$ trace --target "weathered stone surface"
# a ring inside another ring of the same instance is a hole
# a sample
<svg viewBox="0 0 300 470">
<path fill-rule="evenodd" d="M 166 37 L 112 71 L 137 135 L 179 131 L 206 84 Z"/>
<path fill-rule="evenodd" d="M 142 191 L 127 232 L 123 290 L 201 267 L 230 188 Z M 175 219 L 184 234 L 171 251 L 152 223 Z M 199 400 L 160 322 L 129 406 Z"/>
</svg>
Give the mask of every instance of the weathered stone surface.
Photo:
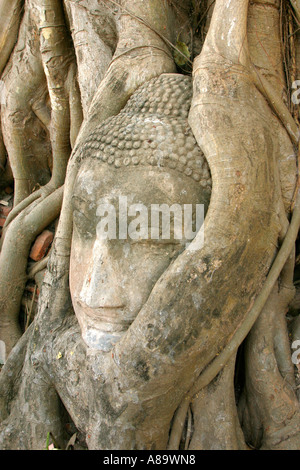
<svg viewBox="0 0 300 470">
<path fill-rule="evenodd" d="M 190 77 L 177 74 L 164 74 L 149 81 L 137 90 L 120 113 L 116 116 L 111 117 L 93 131 L 81 149 L 79 159 L 93 157 L 117 168 L 124 166 L 148 165 L 175 169 L 184 174 L 191 177 L 210 192 L 211 188 L 211 180 L 209 168 L 205 158 L 194 137 L 187 121 L 192 95 L 192 81 Z"/>
<path fill-rule="evenodd" d="M 82 160 L 72 196 L 73 230 L 69 273 L 57 253 L 61 253 L 60 241 L 54 246 L 39 301 L 39 311 L 32 326 L 27 331 L 28 338 L 24 347 L 24 373 L 21 378 L 14 406 L 9 416 L 5 410 L 0 428 L 0 449 L 42 447 L 50 427 L 54 435 L 64 441 L 65 417 L 61 414 L 62 402 L 75 426 L 82 434 L 89 448 L 142 448 L 144 444 L 136 437 L 131 417 L 126 417 L 132 406 L 139 419 L 139 403 L 133 401 L 130 388 L 120 392 L 111 389 L 110 376 L 114 354 L 110 349 L 114 343 L 109 336 L 118 336 L 117 341 L 128 331 L 128 326 L 136 319 L 159 279 L 186 247 L 186 239 L 175 244 L 171 235 L 167 243 L 148 243 L 127 239 L 100 243 L 96 236 L 98 200 L 104 197 L 123 195 L 131 202 L 141 202 L 147 206 L 166 202 L 170 206 L 174 204 L 204 203 L 207 207 L 211 191 L 211 179 L 208 165 L 193 136 L 187 121 L 192 93 L 191 77 L 170 74 L 160 76 L 143 85 L 132 97 L 118 115 L 110 118 L 92 132 L 77 154 L 78 160 Z M 152 352 L 154 341 L 161 342 L 160 328 L 165 328 L 165 311 L 158 326 L 147 321 L 152 342 L 149 348 Z M 88 328 L 92 313 L 92 331 L 100 332 L 102 343 L 90 346 L 83 334 L 83 328 Z M 148 379 L 148 371 L 140 357 L 132 357 L 138 375 Z M 11 433 L 20 427 L 20 408 L 23 433 Z M 34 394 L 39 398 L 37 403 L 29 400 Z M 69 285 L 75 314 L 71 308 Z M 130 420 L 130 428 L 124 427 L 124 422 Z M 168 412 L 171 417 L 177 403 Z M 75 304 L 79 299 L 81 303 L 76 311 Z M 118 298 L 118 288 L 123 289 Z M 25 381 L 31 385 L 25 388 Z M 178 342 L 175 331 L 174 341 Z M 168 429 L 161 433 L 167 435 Z"/>
<path fill-rule="evenodd" d="M 116 235 L 110 240 L 100 240 L 96 230 L 99 219 L 99 200 L 113 206 L 120 218 L 124 219 L 125 214 L 115 207 L 117 197 L 136 204 L 142 204 L 148 216 L 152 211 L 151 206 L 180 206 L 181 229 L 185 224 L 182 209 L 188 205 L 203 204 L 206 210 L 209 203 L 211 188 L 210 171 L 204 155 L 195 140 L 187 121 L 192 93 L 191 77 L 174 74 L 163 74 L 141 86 L 118 115 L 109 119 L 93 131 L 79 152 L 80 166 L 72 199 L 74 232 L 72 242 L 70 269 L 70 283 L 73 306 L 82 330 L 83 337 L 89 346 L 96 349 L 110 350 L 128 328 L 146 301 L 155 283 L 170 264 L 182 251 L 191 238 L 175 237 L 175 231 L 161 243 L 152 241 L 148 224 L 142 236 L 137 234 L 137 238 L 133 243 L 126 229 L 126 236 L 118 240 Z"/>
</svg>

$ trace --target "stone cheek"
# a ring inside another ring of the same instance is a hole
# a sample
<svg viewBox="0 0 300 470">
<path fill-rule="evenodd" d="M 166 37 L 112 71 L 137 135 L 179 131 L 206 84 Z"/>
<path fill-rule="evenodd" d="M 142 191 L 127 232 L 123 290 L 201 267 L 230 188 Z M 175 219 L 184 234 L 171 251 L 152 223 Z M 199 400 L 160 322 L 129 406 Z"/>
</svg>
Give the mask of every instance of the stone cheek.
<svg viewBox="0 0 300 470">
<path fill-rule="evenodd" d="M 211 187 L 211 176 L 207 162 L 192 133 L 187 121 L 192 95 L 192 81 L 190 77 L 174 74 L 164 74 L 151 80 L 139 88 L 130 99 L 125 107 L 119 114 L 108 119 L 93 131 L 81 149 L 79 159 L 96 158 L 117 168 L 130 165 L 148 165 L 174 169 L 194 179 L 210 193 Z"/>
</svg>

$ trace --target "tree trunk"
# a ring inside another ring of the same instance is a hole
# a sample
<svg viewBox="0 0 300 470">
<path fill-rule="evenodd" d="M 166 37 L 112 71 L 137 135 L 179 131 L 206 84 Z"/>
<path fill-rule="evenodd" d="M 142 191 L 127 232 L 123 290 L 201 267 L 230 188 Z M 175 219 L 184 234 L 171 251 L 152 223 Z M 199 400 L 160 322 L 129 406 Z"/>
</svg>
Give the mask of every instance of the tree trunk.
<svg viewBox="0 0 300 470">
<path fill-rule="evenodd" d="M 0 168 L 3 175 L 2 190 L 7 186 L 6 172 L 11 168 L 14 184 L 14 206 L 2 228 L 0 266 L 0 356 L 4 364 L 0 376 L 0 449 L 43 449 L 49 432 L 58 447 L 63 448 L 76 431 L 75 448 L 102 449 L 187 449 L 191 450 L 300 449 L 298 378 L 290 344 L 289 325 L 297 342 L 299 311 L 288 312 L 297 287 L 298 246 L 296 242 L 300 219 L 300 202 L 298 193 L 299 115 L 293 94 L 299 68 L 298 1 L 198 0 L 106 0 L 78 1 L 70 0 L 28 0 L 1 4 L 0 40 L 0 73 L 6 98 L 1 107 Z M 117 240 L 100 256 L 97 251 L 104 247 L 96 241 L 99 195 L 106 189 L 105 200 L 129 189 L 129 198 L 135 199 L 140 183 L 147 198 L 159 173 L 161 181 L 153 194 L 178 195 L 171 184 L 172 178 L 186 184 L 182 194 L 194 187 L 206 208 L 204 224 L 191 243 L 176 250 L 166 243 L 158 256 L 152 243 L 140 244 Z M 126 328 L 104 331 L 106 348 L 99 347 L 99 329 L 93 316 L 94 347 L 87 340 L 78 306 L 87 290 L 94 305 L 99 295 L 118 299 L 118 306 L 96 307 L 115 327 L 123 293 L 134 277 L 134 305 L 138 305 Z M 56 230 L 47 268 L 29 260 L 30 247 L 45 228 Z M 35 278 L 34 294 L 42 283 L 37 314 L 22 327 L 24 292 Z M 75 284 L 86 268 L 87 275 L 78 300 Z M 128 271 L 121 270 L 129 258 Z"/>
</svg>

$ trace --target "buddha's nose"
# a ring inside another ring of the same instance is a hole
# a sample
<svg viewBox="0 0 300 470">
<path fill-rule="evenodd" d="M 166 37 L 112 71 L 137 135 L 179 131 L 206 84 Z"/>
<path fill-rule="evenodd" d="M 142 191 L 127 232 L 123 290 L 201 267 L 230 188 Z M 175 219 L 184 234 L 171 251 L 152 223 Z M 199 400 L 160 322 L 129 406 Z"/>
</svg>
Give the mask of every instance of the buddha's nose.
<svg viewBox="0 0 300 470">
<path fill-rule="evenodd" d="M 93 247 L 91 263 L 85 275 L 79 299 L 90 308 L 98 309 L 107 308 L 124 308 L 123 290 L 121 286 L 121 279 L 118 260 L 112 254 L 113 251 L 110 246 L 112 242 L 109 240 L 97 240 L 95 242 Z"/>
</svg>

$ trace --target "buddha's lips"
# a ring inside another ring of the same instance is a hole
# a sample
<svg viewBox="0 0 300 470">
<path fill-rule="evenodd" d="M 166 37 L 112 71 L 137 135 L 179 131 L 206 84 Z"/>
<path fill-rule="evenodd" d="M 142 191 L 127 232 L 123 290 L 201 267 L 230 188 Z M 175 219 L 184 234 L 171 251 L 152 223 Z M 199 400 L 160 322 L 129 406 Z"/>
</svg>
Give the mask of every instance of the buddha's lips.
<svg viewBox="0 0 300 470">
<path fill-rule="evenodd" d="M 131 323 L 133 319 L 127 319 L 124 311 L 125 305 L 115 306 L 99 306 L 95 308 L 90 307 L 83 302 L 79 299 L 75 297 L 75 301 L 80 310 L 80 314 L 81 313 L 87 316 L 93 320 L 99 322 L 103 322 L 113 324 L 124 325 L 124 327 L 128 327 Z"/>
</svg>

